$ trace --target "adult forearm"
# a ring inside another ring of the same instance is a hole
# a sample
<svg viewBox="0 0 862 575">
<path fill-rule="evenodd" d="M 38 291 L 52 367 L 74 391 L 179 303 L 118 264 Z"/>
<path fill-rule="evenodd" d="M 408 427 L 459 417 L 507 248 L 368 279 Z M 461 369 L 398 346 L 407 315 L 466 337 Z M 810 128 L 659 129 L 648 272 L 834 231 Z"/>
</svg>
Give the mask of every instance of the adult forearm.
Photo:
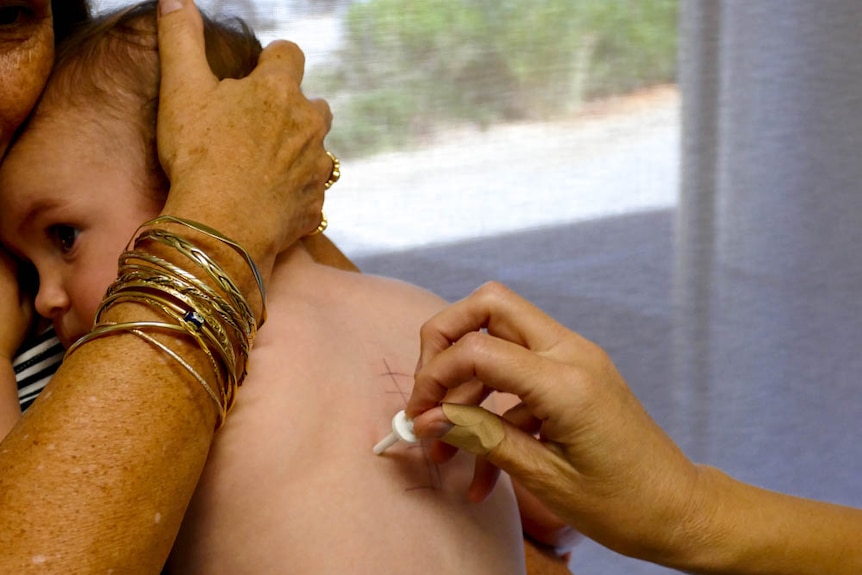
<svg viewBox="0 0 862 575">
<path fill-rule="evenodd" d="M 197 384 L 143 342 L 129 335 L 93 341 L 70 357 L 36 403 L 3 443 L 0 455 L 2 506 L 0 510 L 0 573 L 50 572 L 77 573 L 155 573 L 166 556 L 205 460 L 214 426 L 215 412 Z M 196 361 L 192 346 L 180 351 L 191 361 Z M 129 319 L 146 319 L 146 313 L 129 313 Z"/>
<path fill-rule="evenodd" d="M 693 518 L 687 542 L 679 541 L 692 553 L 681 562 L 672 566 L 695 573 L 799 575 L 828 573 L 834 575 L 862 573 L 862 510 L 790 496 L 762 489 L 740 482 L 713 468 L 703 466 L 702 473 L 705 505 L 701 519 Z"/>
<path fill-rule="evenodd" d="M 0 448 L 0 549 L 0 572 L 49 572 L 78 573 L 157 573 L 165 560 L 206 459 L 216 420 L 216 408 L 198 381 L 163 351 L 128 332 L 90 341 L 70 355 L 47 388 Z M 192 339 L 168 332 L 157 336 L 211 384 L 216 379 L 207 355 Z M 236 277 L 256 313 L 260 310 L 257 288 L 246 265 L 236 254 L 218 258 L 229 275 Z M 110 322 L 164 321 L 164 317 L 148 306 L 127 303 L 114 305 L 103 317 Z M 220 253 L 221 243 L 187 232 L 208 254 Z M 158 255 L 192 271 L 194 267 L 184 257 L 163 248 Z"/>
</svg>

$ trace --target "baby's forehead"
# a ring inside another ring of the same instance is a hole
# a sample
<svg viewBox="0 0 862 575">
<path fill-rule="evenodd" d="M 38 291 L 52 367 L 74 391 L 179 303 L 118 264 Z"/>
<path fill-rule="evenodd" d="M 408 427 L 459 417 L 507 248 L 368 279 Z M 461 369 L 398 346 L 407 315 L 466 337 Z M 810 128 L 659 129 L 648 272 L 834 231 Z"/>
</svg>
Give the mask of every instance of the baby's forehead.
<svg viewBox="0 0 862 575">
<path fill-rule="evenodd" d="M 82 133 L 77 128 L 81 126 L 81 121 L 75 121 L 72 117 L 59 114 L 41 115 L 34 114 L 12 143 L 5 159 L 0 168 L 0 175 L 18 171 L 13 169 L 22 163 L 39 162 L 49 162 L 52 156 L 64 147 L 72 149 L 73 143 Z"/>
<path fill-rule="evenodd" d="M 139 139 L 132 127 L 110 116 L 100 117 L 92 111 L 75 107 L 69 108 L 54 107 L 37 111 L 10 149 L 0 169 L 0 198 L 6 196 L 25 203 L 27 194 L 58 193 L 68 194 L 73 191 L 80 197 L 86 195 L 85 187 L 119 172 L 129 179 L 140 173 L 145 165 Z"/>
<path fill-rule="evenodd" d="M 65 148 L 73 148 L 78 154 L 113 152 L 131 138 L 137 139 L 138 128 L 136 123 L 124 119 L 97 106 L 65 105 L 61 104 L 39 105 L 12 147 L 13 151 L 18 147 L 30 151 L 34 148 L 47 148 L 54 150 Z"/>
</svg>

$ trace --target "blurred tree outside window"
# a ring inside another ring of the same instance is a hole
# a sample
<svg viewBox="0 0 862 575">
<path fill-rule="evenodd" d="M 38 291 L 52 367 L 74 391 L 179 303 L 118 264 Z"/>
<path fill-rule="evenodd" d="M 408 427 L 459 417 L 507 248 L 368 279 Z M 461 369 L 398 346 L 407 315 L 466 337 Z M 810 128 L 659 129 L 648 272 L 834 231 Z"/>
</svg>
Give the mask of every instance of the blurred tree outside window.
<svg viewBox="0 0 862 575">
<path fill-rule="evenodd" d="M 333 65 L 310 79 L 319 92 L 341 104 L 343 127 L 332 134 L 343 152 L 358 156 L 393 146 L 408 145 L 438 129 L 465 121 L 483 127 L 502 122 L 553 119 L 579 111 L 584 103 L 674 81 L 676 69 L 676 0 L 370 0 L 350 4 L 343 14 L 343 37 Z"/>
</svg>

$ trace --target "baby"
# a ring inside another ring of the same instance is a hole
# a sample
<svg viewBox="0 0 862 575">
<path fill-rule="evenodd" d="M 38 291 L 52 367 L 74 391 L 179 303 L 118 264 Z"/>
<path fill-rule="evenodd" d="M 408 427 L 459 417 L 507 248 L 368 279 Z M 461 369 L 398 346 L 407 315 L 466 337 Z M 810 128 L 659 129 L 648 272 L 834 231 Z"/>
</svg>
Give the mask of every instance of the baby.
<svg viewBox="0 0 862 575">
<path fill-rule="evenodd" d="M 372 446 L 389 432 L 389 422 L 410 395 L 417 356 L 419 326 L 446 303 L 436 296 L 398 281 L 337 270 L 316 264 L 300 243 L 280 256 L 268 290 L 268 322 L 258 335 L 251 357 L 251 367 L 237 403 L 218 435 L 167 566 L 169 572 L 188 574 L 351 573 L 523 574 L 523 540 L 512 486 L 504 480 L 484 503 L 470 503 L 466 497 L 473 461 L 465 455 L 442 467 L 431 462 L 423 445 L 397 444 L 381 456 L 372 455 Z M 0 235 L 11 250 L 34 265 L 41 281 L 36 300 L 37 311 L 51 320 L 66 347 L 91 328 L 95 310 L 117 270 L 117 258 L 138 226 L 158 214 L 168 188 L 155 152 L 155 116 L 159 82 L 154 1 L 104 17 L 81 31 L 59 49 L 56 69 L 34 114 L 7 157 L 0 174 Z M 246 27 L 206 21 L 208 57 L 218 77 L 240 77 L 253 69 L 260 45 Z"/>
</svg>

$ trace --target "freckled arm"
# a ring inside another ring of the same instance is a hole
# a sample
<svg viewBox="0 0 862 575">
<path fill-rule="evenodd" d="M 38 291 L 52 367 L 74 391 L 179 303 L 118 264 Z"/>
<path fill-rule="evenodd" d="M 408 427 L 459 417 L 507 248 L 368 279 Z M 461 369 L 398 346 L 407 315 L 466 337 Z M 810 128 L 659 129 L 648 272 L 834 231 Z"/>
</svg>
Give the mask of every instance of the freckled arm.
<svg viewBox="0 0 862 575">
<path fill-rule="evenodd" d="M 108 571 L 158 573 L 167 555 L 205 461 L 215 428 L 216 412 L 208 395 L 188 373 L 154 347 L 133 335 L 127 334 L 92 341 L 69 356 L 40 397 L 0 446 L 0 565 L 0 573 L 57 572 L 84 573 Z M 208 360 L 194 342 L 181 335 L 162 336 L 169 345 L 211 381 L 213 376 Z M 122 304 L 109 311 L 111 321 L 160 320 L 155 312 L 137 304 Z M 214 243 L 206 248 L 211 254 L 219 253 L 235 276 L 249 275 L 237 258 L 231 258 Z M 183 261 L 174 254 L 164 253 L 164 257 L 173 257 L 178 265 Z M 249 281 L 243 288 L 250 294 L 254 288 Z"/>
</svg>

